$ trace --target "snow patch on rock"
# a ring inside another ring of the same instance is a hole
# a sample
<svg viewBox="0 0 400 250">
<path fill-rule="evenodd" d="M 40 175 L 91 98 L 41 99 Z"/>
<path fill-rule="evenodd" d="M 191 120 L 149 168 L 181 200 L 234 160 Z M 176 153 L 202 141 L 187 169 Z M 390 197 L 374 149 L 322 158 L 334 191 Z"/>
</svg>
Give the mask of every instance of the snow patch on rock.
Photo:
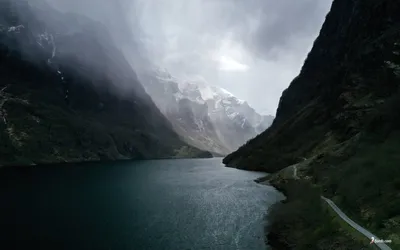
<svg viewBox="0 0 400 250">
<path fill-rule="evenodd" d="M 16 26 L 11 26 L 8 28 L 8 32 L 12 32 L 19 33 L 21 30 L 22 29 L 26 28 L 23 26 L 25 25 L 18 25 Z"/>
</svg>

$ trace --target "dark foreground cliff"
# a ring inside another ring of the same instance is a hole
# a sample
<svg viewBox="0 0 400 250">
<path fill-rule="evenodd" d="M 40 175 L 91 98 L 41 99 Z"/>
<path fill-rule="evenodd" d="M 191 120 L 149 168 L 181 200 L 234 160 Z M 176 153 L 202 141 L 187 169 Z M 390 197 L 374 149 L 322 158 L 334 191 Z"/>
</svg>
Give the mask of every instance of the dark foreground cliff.
<svg viewBox="0 0 400 250">
<path fill-rule="evenodd" d="M 259 170 L 273 173 L 293 164 L 306 160 L 299 170 L 300 178 L 317 187 L 324 196 L 332 198 L 350 217 L 381 237 L 393 240 L 392 249 L 398 249 L 400 242 L 400 156 L 400 114 L 400 94 L 399 90 L 400 76 L 400 2 L 393 0 L 335 0 L 318 37 L 304 64 L 300 74 L 282 94 L 274 123 L 270 128 L 224 159 L 224 163 L 228 166 L 252 170 Z"/>
<path fill-rule="evenodd" d="M 212 157 L 210 153 L 199 150 L 184 143 L 153 103 L 140 84 L 135 73 L 123 55 L 114 44 L 112 39 L 102 25 L 84 17 L 63 14 L 45 5 L 43 1 L 1 0 L 0 10 L 0 165 L 19 165 L 79 161 L 189 157 Z M 33 10 L 40 4 L 40 8 Z"/>
</svg>

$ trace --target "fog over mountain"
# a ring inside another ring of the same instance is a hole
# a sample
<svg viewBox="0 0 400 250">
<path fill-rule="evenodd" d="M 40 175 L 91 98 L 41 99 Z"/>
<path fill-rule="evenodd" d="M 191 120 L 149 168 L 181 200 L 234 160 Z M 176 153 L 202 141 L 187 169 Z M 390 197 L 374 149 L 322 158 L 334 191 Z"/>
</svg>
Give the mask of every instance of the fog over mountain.
<svg viewBox="0 0 400 250">
<path fill-rule="evenodd" d="M 194 147 L 222 155 L 232 152 L 271 125 L 281 93 L 298 72 L 331 4 L 331 0 L 316 1 L 312 0 L 293 1 L 252 0 L 248 1 L 208 0 L 175 0 L 171 1 L 155 0 L 119 0 L 115 1 L 101 0 L 1 0 L 13 4 L 10 10 L 18 17 L 4 22 L 4 30 L 11 29 L 17 33 L 11 37 L 19 44 L 15 48 L 22 51 L 26 58 L 39 64 L 45 60 L 54 72 L 58 72 L 61 81 L 65 83 L 65 99 L 69 103 L 71 81 L 66 79 L 65 74 L 81 74 L 101 93 L 111 92 L 134 103 L 140 113 L 145 113 L 139 104 L 146 103 L 151 107 L 156 106 L 182 140 Z M 164 122 L 157 124 L 156 119 L 149 119 L 157 133 Z M 94 99 L 92 104 L 104 108 L 104 101 Z M 84 92 L 80 92 L 78 96 L 84 101 Z M 126 111 L 126 115 L 136 115 Z"/>
<path fill-rule="evenodd" d="M 115 41 L 137 72 L 143 67 L 148 67 L 146 62 L 168 69 L 172 75 L 185 79 L 202 78 L 212 84 L 225 88 L 239 98 L 245 100 L 260 113 L 274 115 L 281 93 L 298 73 L 305 57 L 318 33 L 318 31 L 331 4 L 332 0 L 304 0 L 298 1 L 250 0 L 246 1 L 230 0 L 175 0 L 171 1 L 157 0 L 118 0 L 114 1 L 100 0 L 45 0 L 60 11 L 78 13 L 103 23 Z"/>
<path fill-rule="evenodd" d="M 140 49 L 128 33 L 123 34 L 89 17 L 76 13 L 59 11 L 43 1 L 0 0 L 0 165 L 25 165 L 49 163 L 129 159 L 148 159 L 194 157 L 212 157 L 210 152 L 202 151 L 185 143 L 154 104 L 139 81 L 135 70 L 126 59 L 130 58 L 147 68 L 147 62 L 139 53 Z M 126 51 L 123 42 L 130 45 Z"/>
<path fill-rule="evenodd" d="M 157 68 L 141 76 L 141 81 L 155 104 L 173 126 L 176 132 L 181 135 L 186 142 L 200 149 L 210 151 L 221 155 L 225 155 L 237 149 L 246 142 L 265 130 L 272 124 L 274 117 L 267 115 L 261 115 L 254 110 L 246 101 L 239 99 L 226 90 L 220 87 L 212 85 L 199 79 L 189 81 L 180 79 L 171 75 L 166 69 L 161 69 Z"/>
</svg>

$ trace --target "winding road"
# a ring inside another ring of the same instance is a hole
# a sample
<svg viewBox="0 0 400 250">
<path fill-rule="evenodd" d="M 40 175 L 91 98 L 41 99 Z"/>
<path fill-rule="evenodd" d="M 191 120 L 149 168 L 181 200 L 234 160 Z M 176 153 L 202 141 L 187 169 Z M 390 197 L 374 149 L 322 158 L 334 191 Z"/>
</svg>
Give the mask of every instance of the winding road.
<svg viewBox="0 0 400 250">
<path fill-rule="evenodd" d="M 342 219 L 359 232 L 365 236 L 366 236 L 370 241 L 373 237 L 375 240 L 374 244 L 380 249 L 385 250 L 392 250 L 389 246 L 382 242 L 379 242 L 380 238 L 370 232 L 366 229 L 359 225 L 348 217 L 345 213 L 343 213 L 341 209 L 331 200 L 325 197 L 321 196 L 321 200 L 322 198 L 336 213 Z M 293 165 L 293 176 L 294 180 L 299 178 L 297 174 L 297 164 Z"/>
<path fill-rule="evenodd" d="M 359 225 L 355 222 L 352 220 L 341 211 L 340 208 L 335 205 L 333 201 L 329 199 L 322 196 L 321 197 L 342 219 L 359 232 L 365 236 L 370 239 L 373 237 L 375 240 L 379 240 L 379 238 L 378 237 Z M 380 243 L 374 242 L 376 246 L 380 249 L 385 250 L 391 250 L 391 248 L 384 243 Z"/>
</svg>

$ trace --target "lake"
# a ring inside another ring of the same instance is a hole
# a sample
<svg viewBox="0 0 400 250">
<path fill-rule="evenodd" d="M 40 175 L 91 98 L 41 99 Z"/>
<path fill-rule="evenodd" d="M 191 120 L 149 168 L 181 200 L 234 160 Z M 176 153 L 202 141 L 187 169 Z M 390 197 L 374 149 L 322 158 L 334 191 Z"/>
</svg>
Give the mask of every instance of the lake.
<svg viewBox="0 0 400 250">
<path fill-rule="evenodd" d="M 221 163 L 222 157 L 211 159 L 199 159 L 109 162 L 102 163 L 69 164 L 53 166 L 38 166 L 23 168 L 0 168 L 0 223 L 1 227 L 0 242 L 9 249 L 167 249 L 266 249 L 264 241 L 264 222 L 268 207 L 282 199 L 283 195 L 271 187 L 255 183 L 253 180 L 266 174 L 227 168 Z"/>
</svg>

